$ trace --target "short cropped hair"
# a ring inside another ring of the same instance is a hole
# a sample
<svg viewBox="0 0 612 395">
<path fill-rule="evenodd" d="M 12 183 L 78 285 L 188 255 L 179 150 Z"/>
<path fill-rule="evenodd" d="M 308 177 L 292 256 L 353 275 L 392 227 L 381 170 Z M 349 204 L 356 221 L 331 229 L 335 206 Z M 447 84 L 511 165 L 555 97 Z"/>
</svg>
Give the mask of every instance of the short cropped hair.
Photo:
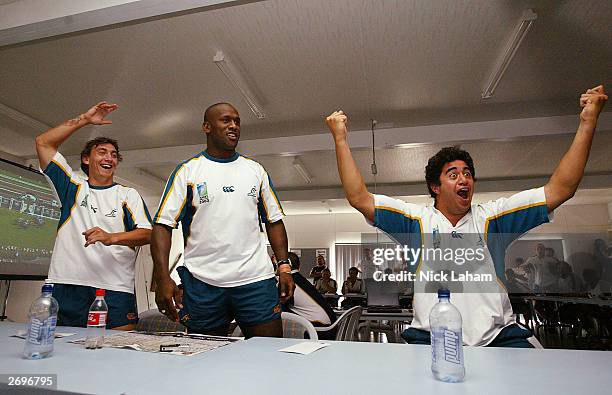
<svg viewBox="0 0 612 395">
<path fill-rule="evenodd" d="M 109 144 L 113 145 L 117 152 L 117 159 L 119 162 L 122 161 L 122 157 L 119 151 L 119 148 L 117 140 L 111 138 L 105 137 L 98 137 L 87 142 L 81 153 L 81 168 L 84 173 L 88 175 L 88 165 L 83 162 L 83 157 L 90 155 L 92 150 L 97 146 L 104 144 Z"/>
<path fill-rule="evenodd" d="M 436 193 L 432 190 L 431 185 L 440 185 L 440 177 L 445 164 L 457 160 L 461 160 L 466 163 L 472 175 L 473 180 L 476 181 L 475 171 L 472 158 L 467 151 L 454 147 L 444 147 L 428 160 L 428 163 L 425 169 L 425 176 L 428 189 L 431 197 L 436 198 Z"/>
<path fill-rule="evenodd" d="M 206 108 L 204 112 L 203 120 L 203 124 L 207 122 L 210 122 L 209 115 L 210 115 L 210 111 L 216 107 L 222 105 L 227 105 L 232 107 L 235 108 L 232 104 L 225 102 L 220 102 L 213 104 Z"/>
</svg>

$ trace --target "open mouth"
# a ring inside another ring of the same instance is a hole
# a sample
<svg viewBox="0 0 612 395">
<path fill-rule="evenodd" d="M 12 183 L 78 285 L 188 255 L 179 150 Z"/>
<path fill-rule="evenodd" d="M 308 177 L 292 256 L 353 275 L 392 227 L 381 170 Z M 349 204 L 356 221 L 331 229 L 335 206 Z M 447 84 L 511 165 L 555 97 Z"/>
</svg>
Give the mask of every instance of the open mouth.
<svg viewBox="0 0 612 395">
<path fill-rule="evenodd" d="M 108 164 L 100 164 L 100 168 L 101 167 L 108 170 L 112 169 L 112 165 Z"/>
<path fill-rule="evenodd" d="M 227 137 L 231 140 L 233 141 L 237 141 L 238 139 L 238 134 L 234 132 L 229 132 L 228 134 L 227 132 Z"/>
<path fill-rule="evenodd" d="M 462 199 L 467 200 L 469 195 L 469 188 L 465 187 L 458 190 L 457 193 Z"/>
</svg>

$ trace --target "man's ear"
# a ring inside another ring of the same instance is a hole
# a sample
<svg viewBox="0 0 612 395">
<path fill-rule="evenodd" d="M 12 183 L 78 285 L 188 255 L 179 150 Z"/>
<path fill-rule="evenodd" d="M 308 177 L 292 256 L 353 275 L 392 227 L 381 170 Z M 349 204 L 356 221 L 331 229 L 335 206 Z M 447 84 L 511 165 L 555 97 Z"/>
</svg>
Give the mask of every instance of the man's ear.
<svg viewBox="0 0 612 395">
<path fill-rule="evenodd" d="M 430 187 L 433 192 L 437 195 L 440 193 L 440 185 L 430 184 Z"/>
<path fill-rule="evenodd" d="M 89 165 L 89 155 L 82 155 L 81 158 L 81 162 L 87 165 Z"/>
<path fill-rule="evenodd" d="M 202 124 L 202 129 L 205 134 L 209 134 L 210 132 L 210 123 L 207 121 Z"/>
</svg>

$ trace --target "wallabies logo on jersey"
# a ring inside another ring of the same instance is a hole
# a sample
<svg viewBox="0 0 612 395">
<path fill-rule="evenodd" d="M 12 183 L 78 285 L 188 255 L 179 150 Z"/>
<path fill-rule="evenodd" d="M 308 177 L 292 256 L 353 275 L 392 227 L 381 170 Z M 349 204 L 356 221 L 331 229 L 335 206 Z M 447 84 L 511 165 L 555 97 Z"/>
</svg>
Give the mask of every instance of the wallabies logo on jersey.
<svg viewBox="0 0 612 395">
<path fill-rule="evenodd" d="M 206 181 L 202 183 L 197 185 L 197 191 L 199 198 L 199 203 L 201 204 L 209 202 L 209 200 Z"/>
<path fill-rule="evenodd" d="M 247 195 L 248 196 L 255 198 L 257 198 L 257 189 L 254 185 L 251 190 Z"/>
</svg>

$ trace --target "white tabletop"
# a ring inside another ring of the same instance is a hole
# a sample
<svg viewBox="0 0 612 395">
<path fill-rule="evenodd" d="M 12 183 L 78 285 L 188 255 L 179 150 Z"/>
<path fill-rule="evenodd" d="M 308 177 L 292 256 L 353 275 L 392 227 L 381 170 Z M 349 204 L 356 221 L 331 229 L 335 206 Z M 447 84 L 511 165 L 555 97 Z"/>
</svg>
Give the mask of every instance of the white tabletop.
<svg viewBox="0 0 612 395">
<path fill-rule="evenodd" d="M 487 348 L 465 347 L 466 382 L 451 384 L 434 381 L 430 371 L 430 346 L 346 342 L 330 342 L 331 346 L 305 356 L 278 352 L 277 350 L 300 341 L 293 339 L 254 338 L 191 357 L 150 353 L 116 349 L 86 350 L 81 346 L 65 343 L 72 338 L 59 339 L 56 343 L 54 355 L 48 359 L 30 361 L 22 358 L 23 340 L 9 337 L 24 325 L 0 323 L 0 373 L 23 373 L 58 374 L 59 390 L 87 393 L 132 394 L 312 394 L 322 387 L 316 383 L 325 383 L 325 393 L 334 394 L 422 393 L 429 394 L 513 394 L 521 393 L 538 394 L 609 394 L 612 381 L 610 374 L 612 363 L 612 352 L 560 350 Z M 80 328 L 60 328 L 61 332 L 77 331 L 82 335 L 85 331 Z"/>
</svg>

